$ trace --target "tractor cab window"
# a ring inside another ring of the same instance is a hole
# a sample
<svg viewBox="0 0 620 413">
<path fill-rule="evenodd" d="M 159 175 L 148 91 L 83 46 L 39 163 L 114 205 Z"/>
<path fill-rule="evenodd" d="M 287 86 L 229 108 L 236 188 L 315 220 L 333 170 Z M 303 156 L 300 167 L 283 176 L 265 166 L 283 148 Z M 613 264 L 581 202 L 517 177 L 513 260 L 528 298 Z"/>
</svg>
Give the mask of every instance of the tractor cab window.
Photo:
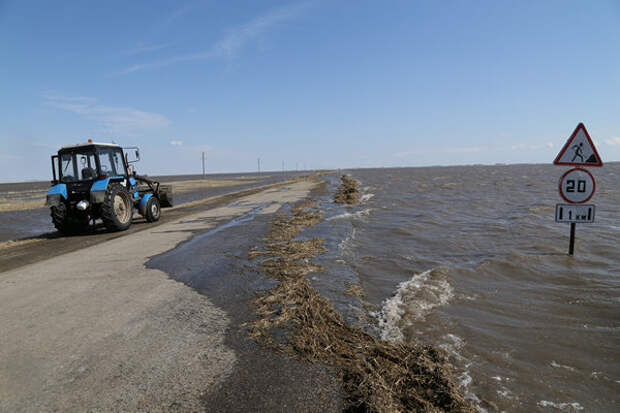
<svg viewBox="0 0 620 413">
<path fill-rule="evenodd" d="M 63 183 L 77 181 L 90 180 L 96 178 L 97 174 L 97 168 L 95 158 L 95 154 L 92 152 L 81 152 L 77 151 L 73 152 L 64 153 L 60 155 L 60 178 Z"/>
<path fill-rule="evenodd" d="M 112 159 L 115 170 L 117 175 L 125 175 L 125 171 L 122 152 L 122 151 L 117 149 L 113 151 L 112 152 Z"/>
<path fill-rule="evenodd" d="M 97 168 L 95 158 L 95 153 L 89 154 L 76 154 L 78 162 L 78 175 L 80 180 L 86 180 L 95 179 L 97 176 Z"/>
<path fill-rule="evenodd" d="M 73 160 L 73 153 L 66 153 L 61 155 L 60 160 L 60 173 L 61 181 L 66 182 L 70 182 L 76 180 L 75 166 Z"/>
<path fill-rule="evenodd" d="M 100 150 L 99 153 L 99 161 L 101 170 L 101 174 L 104 175 L 112 176 L 116 175 L 114 172 L 110 156 L 110 151 L 108 150 Z"/>
<path fill-rule="evenodd" d="M 101 169 L 101 173 L 105 175 L 114 176 L 125 175 L 125 171 L 122 156 L 122 151 L 119 149 L 103 149 L 99 151 L 99 160 Z"/>
</svg>

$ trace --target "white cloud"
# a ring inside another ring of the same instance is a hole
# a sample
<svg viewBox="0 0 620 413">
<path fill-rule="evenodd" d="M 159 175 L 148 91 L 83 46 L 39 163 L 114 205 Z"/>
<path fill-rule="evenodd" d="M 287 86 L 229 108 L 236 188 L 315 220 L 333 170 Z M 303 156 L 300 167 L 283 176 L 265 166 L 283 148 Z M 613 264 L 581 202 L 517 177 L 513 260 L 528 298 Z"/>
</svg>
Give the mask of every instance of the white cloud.
<svg viewBox="0 0 620 413">
<path fill-rule="evenodd" d="M 172 12 L 165 20 L 161 25 L 162 28 L 165 28 L 170 25 L 177 20 L 185 15 L 189 12 L 197 7 L 200 4 L 195 2 L 193 3 L 188 3 L 183 5 Z"/>
<path fill-rule="evenodd" d="M 172 140 L 171 142 L 170 140 L 170 145 L 175 146 L 182 146 L 183 144 L 183 142 L 178 140 Z"/>
<path fill-rule="evenodd" d="M 620 137 L 612 137 L 606 140 L 605 139 L 605 143 L 609 145 L 620 145 Z"/>
<path fill-rule="evenodd" d="M 97 100 L 94 98 L 83 96 L 70 96 L 51 90 L 47 90 L 49 91 L 44 92 L 42 97 L 48 101 L 59 101 L 67 103 L 79 103 L 84 104 L 95 103 Z"/>
<path fill-rule="evenodd" d="M 213 46 L 213 52 L 218 55 L 229 56 L 235 55 L 244 45 L 272 27 L 278 24 L 295 18 L 303 12 L 309 6 L 305 3 L 301 3 L 280 8 L 255 18 L 246 24 L 242 26 L 229 30 L 227 35 Z"/>
<path fill-rule="evenodd" d="M 109 106 L 98 104 L 96 99 L 88 97 L 76 97 L 64 96 L 56 94 L 45 94 L 44 98 L 47 105 L 77 114 L 100 124 L 110 132 L 118 134 L 131 134 L 146 130 L 160 129 L 166 127 L 170 124 L 170 120 L 160 114 L 144 111 L 129 107 L 113 106 Z"/>
<path fill-rule="evenodd" d="M 147 69 L 168 66 L 176 63 L 221 58 L 228 58 L 233 57 L 248 43 L 255 39 L 268 30 L 279 24 L 293 19 L 297 17 L 308 7 L 308 3 L 299 3 L 273 10 L 265 14 L 256 17 L 244 25 L 233 28 L 227 31 L 227 34 L 213 45 L 210 49 L 203 51 L 184 55 L 174 56 L 164 59 L 147 63 L 135 64 L 122 70 L 118 74 L 127 74 Z"/>
</svg>

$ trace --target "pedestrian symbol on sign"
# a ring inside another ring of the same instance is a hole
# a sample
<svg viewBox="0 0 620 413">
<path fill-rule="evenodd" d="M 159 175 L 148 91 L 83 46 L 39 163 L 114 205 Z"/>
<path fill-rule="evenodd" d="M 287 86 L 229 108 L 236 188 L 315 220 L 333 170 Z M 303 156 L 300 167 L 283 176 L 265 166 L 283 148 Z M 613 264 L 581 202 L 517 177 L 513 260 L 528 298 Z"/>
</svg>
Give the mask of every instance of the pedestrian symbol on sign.
<svg viewBox="0 0 620 413">
<path fill-rule="evenodd" d="M 587 166 L 602 166 L 603 164 L 599 155 L 583 123 L 580 123 L 568 140 L 556 158 L 553 164 L 560 165 Z"/>
<path fill-rule="evenodd" d="M 581 142 L 577 145 L 575 145 L 571 148 L 574 149 L 574 155 L 571 161 L 572 162 L 574 162 L 578 156 L 580 158 L 581 162 L 584 162 L 584 159 L 582 154 L 583 142 Z"/>
</svg>

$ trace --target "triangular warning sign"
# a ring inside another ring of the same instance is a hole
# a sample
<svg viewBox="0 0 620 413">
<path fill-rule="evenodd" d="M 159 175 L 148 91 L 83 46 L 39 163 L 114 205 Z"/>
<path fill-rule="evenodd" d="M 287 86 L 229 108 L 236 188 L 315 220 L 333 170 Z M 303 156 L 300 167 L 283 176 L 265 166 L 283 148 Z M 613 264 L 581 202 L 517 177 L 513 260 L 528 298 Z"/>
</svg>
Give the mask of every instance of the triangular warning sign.
<svg viewBox="0 0 620 413">
<path fill-rule="evenodd" d="M 592 166 L 603 166 L 602 161 L 583 123 L 579 123 L 579 124 L 553 162 L 556 165 Z"/>
</svg>

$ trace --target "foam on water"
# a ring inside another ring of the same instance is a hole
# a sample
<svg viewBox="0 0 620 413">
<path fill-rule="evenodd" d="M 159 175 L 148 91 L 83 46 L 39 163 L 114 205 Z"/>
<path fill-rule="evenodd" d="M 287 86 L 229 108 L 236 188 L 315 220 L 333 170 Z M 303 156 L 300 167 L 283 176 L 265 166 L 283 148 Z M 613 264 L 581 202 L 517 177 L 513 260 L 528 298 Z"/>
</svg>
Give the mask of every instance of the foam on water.
<svg viewBox="0 0 620 413">
<path fill-rule="evenodd" d="M 338 245 L 339 251 L 342 256 L 344 254 L 351 250 L 353 240 L 355 239 L 356 233 L 356 228 L 353 228 L 350 235 L 343 239 Z"/>
<path fill-rule="evenodd" d="M 373 197 L 374 197 L 374 194 L 372 193 L 365 193 L 367 194 L 363 194 L 360 198 L 360 202 L 363 203 L 364 203 L 369 200 Z"/>
<path fill-rule="evenodd" d="M 443 337 L 443 343 L 437 345 L 449 354 L 449 355 L 458 360 L 465 360 L 465 358 L 461 355 L 460 351 L 465 344 L 464 340 L 454 334 L 448 334 Z"/>
<path fill-rule="evenodd" d="M 438 268 L 415 275 L 409 280 L 399 284 L 394 295 L 384 301 L 382 308 L 378 313 L 373 314 L 377 319 L 382 339 L 390 341 L 404 341 L 403 329 L 417 321 L 422 321 L 433 308 L 446 304 L 454 295 L 453 289 L 446 278 L 445 270 Z"/>
<path fill-rule="evenodd" d="M 453 365 L 452 367 L 456 370 L 461 370 L 456 376 L 458 386 L 462 389 L 463 395 L 466 399 L 471 401 L 479 412 L 487 412 L 487 410 L 481 406 L 481 401 L 472 389 L 473 378 L 472 378 L 470 369 L 474 363 L 467 360 L 461 353 L 461 351 L 465 345 L 464 339 L 454 334 L 450 333 L 442 337 L 442 343 L 437 346 L 444 350 L 449 357 L 449 361 L 458 361 L 459 363 L 464 365 L 462 369 L 457 368 Z"/>
<path fill-rule="evenodd" d="M 576 370 L 576 369 L 572 367 L 567 365 L 563 365 L 556 362 L 554 361 L 556 360 L 551 360 L 553 361 L 549 364 L 553 367 L 556 368 L 560 368 L 571 371 L 575 372 Z"/>
<path fill-rule="evenodd" d="M 333 216 L 327 219 L 329 221 L 338 219 L 349 218 L 360 218 L 364 216 L 368 216 L 372 210 L 372 208 L 368 208 L 368 209 L 361 210 L 353 213 L 345 212 L 345 213 Z"/>
<path fill-rule="evenodd" d="M 544 400 L 538 401 L 538 406 L 545 408 L 551 407 L 552 408 L 564 412 L 575 412 L 584 410 L 583 406 L 576 402 L 553 402 Z"/>
</svg>

